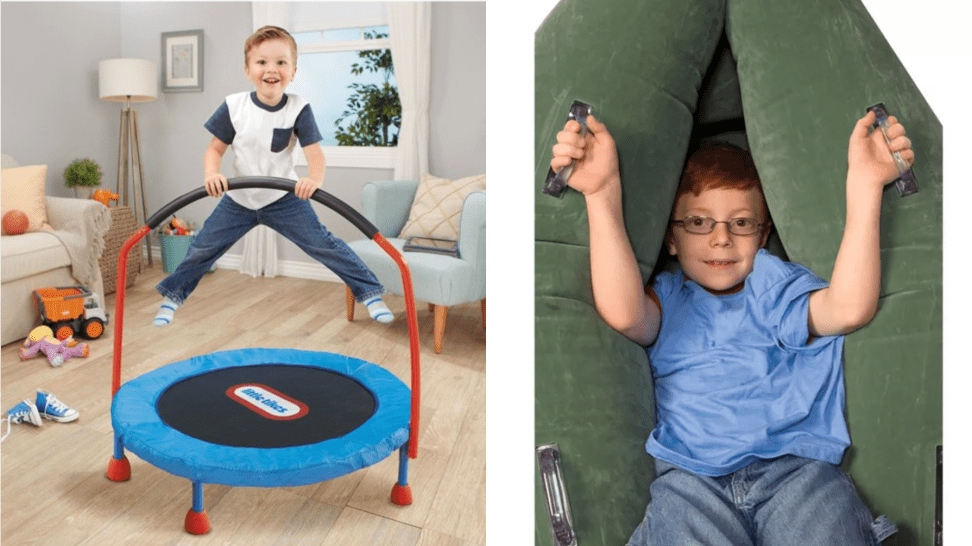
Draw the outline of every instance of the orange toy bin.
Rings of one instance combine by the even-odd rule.
[[[35,304],[42,323],[51,327],[58,339],[63,340],[78,334],[90,339],[99,338],[103,332],[107,318],[101,306],[97,296],[82,286],[56,287],[38,289],[34,291]]]
[[[88,294],[79,287],[60,287],[58,288],[46,288],[37,290],[40,304],[39,309],[44,318],[54,322],[74,318],[81,315],[83,311],[83,297]]]

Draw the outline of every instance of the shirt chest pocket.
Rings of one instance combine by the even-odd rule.
[[[273,132],[271,146],[271,151],[274,153],[278,153],[283,151],[288,147],[293,135],[294,130],[293,126],[288,128],[277,128],[273,129]]]

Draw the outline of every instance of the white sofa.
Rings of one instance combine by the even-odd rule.
[[[101,203],[88,199],[63,198],[47,196],[45,200],[47,220],[52,230],[30,231],[21,235],[3,235],[0,240],[2,246],[0,300],[0,321],[2,325],[2,345],[25,338],[32,328],[39,323],[32,299],[33,290],[46,287],[69,286],[81,284],[99,295],[104,306],[103,282],[98,261],[104,246],[104,237],[110,227],[111,218],[109,209]],[[13,158],[3,155],[2,168],[10,168],[19,166]]]

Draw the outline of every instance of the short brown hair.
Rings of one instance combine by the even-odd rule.
[[[717,189],[734,189],[741,190],[758,189],[762,198],[764,213],[769,214],[758,173],[750,152],[732,144],[716,142],[702,144],[689,158],[678,187],[675,198],[675,204],[683,194],[691,193],[698,197],[704,190]]]
[[[284,39],[289,42],[294,62],[296,65],[297,55],[297,45],[295,40],[288,31],[280,27],[270,25],[266,25],[257,30],[246,39],[244,49],[244,62],[248,63],[248,54],[251,49],[266,41],[274,39]]]

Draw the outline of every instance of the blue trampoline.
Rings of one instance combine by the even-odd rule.
[[[114,353],[112,420],[116,446],[106,474],[113,481],[126,481],[132,475],[125,448],[156,467],[192,482],[193,503],[185,518],[185,529],[194,535],[211,530],[203,500],[203,484],[211,483],[235,486],[268,487],[301,486],[332,479],[376,463],[399,451],[399,479],[392,489],[391,502],[402,505],[411,504],[411,492],[407,482],[407,460],[417,456],[419,357],[415,311],[409,270],[399,254],[366,219],[329,194],[318,190],[313,197],[348,219],[389,253],[402,270],[409,327],[412,371],[411,388],[387,370],[369,362],[335,353],[289,349],[246,348],[201,355],[165,366],[121,384],[125,273],[129,251],[149,232],[177,209],[206,195],[203,188],[176,199],[153,216],[120,250]],[[229,188],[259,187],[294,190],[292,181],[269,178],[230,179]]]

